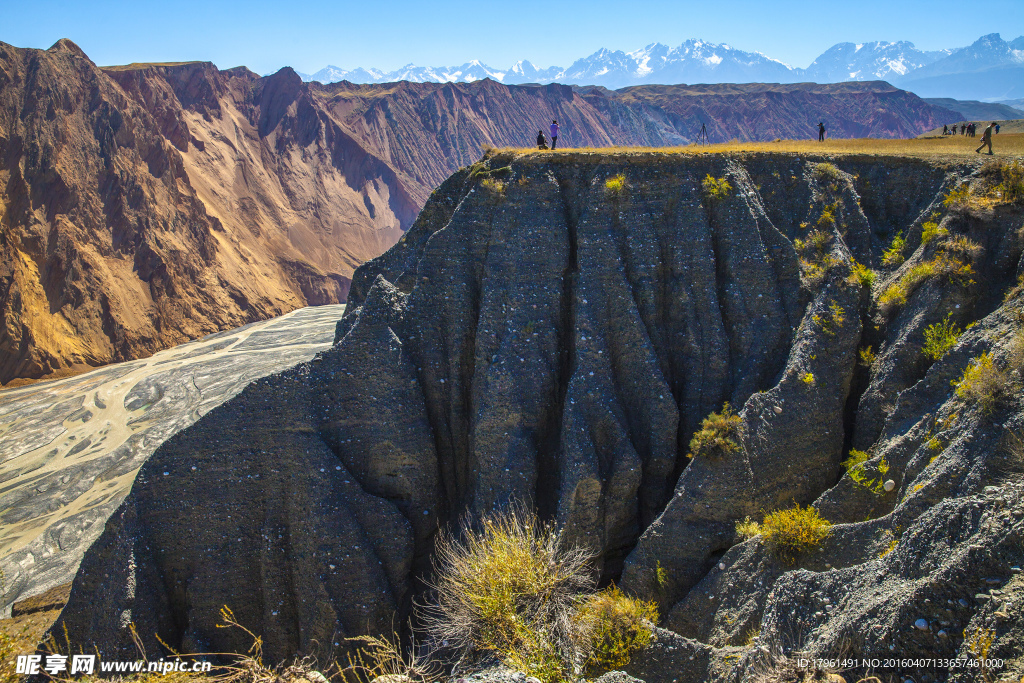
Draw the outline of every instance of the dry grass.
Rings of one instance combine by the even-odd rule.
[[[492,652],[510,667],[536,677],[545,683],[558,683],[568,678],[579,659],[578,642],[574,614],[583,594],[593,589],[593,579],[588,553],[581,549],[565,547],[559,534],[551,526],[541,525],[533,514],[520,506],[485,517],[478,526],[463,524],[460,535],[440,533],[435,550],[435,602],[423,610],[428,632],[464,654],[476,651]]]
[[[957,397],[968,403],[974,403],[984,412],[990,412],[1002,401],[1009,397],[1012,392],[1011,377],[1009,373],[997,366],[994,359],[990,353],[985,352],[972,360],[965,370],[961,378],[951,383],[955,388]]]
[[[982,247],[965,237],[958,237],[943,244],[932,260],[915,264],[897,280],[889,285],[879,296],[877,302],[880,310],[885,314],[905,304],[909,296],[925,281],[938,276],[947,276],[953,281],[963,287],[973,284],[974,268],[968,261],[977,257]]]
[[[528,148],[502,148],[496,152],[520,155],[543,155],[555,158],[568,159],[580,154],[615,154],[628,155],[651,154],[686,154],[690,155],[760,153],[780,152],[807,155],[823,154],[834,155],[876,155],[906,157],[978,157],[974,150],[979,143],[979,138],[968,138],[960,136],[947,137],[886,140],[864,138],[858,139],[834,139],[820,143],[809,140],[780,140],[776,142],[740,142],[736,141],[705,146],[694,145],[658,148],[644,147],[569,148],[554,150],[539,150]],[[999,134],[994,141],[994,156],[1012,157],[1024,155],[1024,134]]]
[[[439,662],[422,657],[416,650],[415,642],[409,647],[403,647],[397,634],[393,633],[390,637],[363,636],[346,639],[361,645],[355,654],[349,657],[349,664],[341,673],[344,680],[365,683],[382,678],[393,683],[431,683],[443,678],[443,668]]]

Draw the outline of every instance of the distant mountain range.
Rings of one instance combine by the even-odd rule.
[[[551,83],[598,85],[613,89],[642,84],[719,83],[761,82],[770,83],[869,81],[884,80],[925,97],[941,97],[992,102],[1024,98],[1024,35],[1007,43],[996,33],[987,35],[964,48],[929,51],[918,50],[911,42],[838,43],[824,52],[806,68],[797,68],[757,52],[747,52],[725,45],[690,39],[673,48],[657,42],[632,52],[603,49],[564,68],[557,66],[542,69],[523,59],[507,69],[497,69],[475,60],[453,67],[421,67],[410,64],[389,73],[371,68],[344,69],[331,65],[312,74],[299,74],[304,80],[330,83],[345,80],[355,83],[412,82],[471,82],[487,78],[506,84]]]

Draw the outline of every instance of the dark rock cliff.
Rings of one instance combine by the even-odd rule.
[[[263,638],[271,660],[365,632],[386,632],[410,610],[440,525],[522,499],[594,551],[602,577],[658,602],[679,643],[635,664],[647,680],[672,680],[671,670],[701,681],[740,646],[747,669],[769,666],[754,642],[827,654],[840,646],[859,656],[883,656],[894,642],[907,653],[957,652],[973,619],[985,620],[973,596],[1020,563],[1024,501],[1012,486],[981,492],[1004,481],[986,458],[1021,422],[1017,395],[1008,395],[995,413],[962,402],[948,384],[985,347],[1008,359],[1020,297],[1001,303],[1020,270],[1019,206],[942,210],[941,197],[964,178],[986,191],[992,185],[976,165],[951,166],[917,160],[850,157],[824,160],[781,154],[734,156],[643,153],[491,158],[455,174],[439,187],[400,244],[356,271],[335,346],[312,362],[261,380],[166,443],[144,466],[131,492],[83,563],[56,631],[111,658],[131,656],[130,622],[153,652],[163,643],[184,651],[229,651],[249,646],[216,625],[223,603]],[[736,532],[736,521],[794,504],[814,504],[837,525],[822,549],[789,566]],[[948,355],[915,377],[885,358],[907,342],[905,330],[944,315],[958,301],[965,321],[980,320]],[[878,307],[878,293],[968,234],[985,240],[961,255],[974,278],[944,271],[913,290],[899,310]],[[688,443],[704,417],[728,402],[740,412],[742,449],[722,457],[687,457]],[[872,293],[854,274],[854,263],[877,264],[891,236],[901,229],[909,238],[907,265],[881,273]],[[839,465],[855,438],[868,442],[872,467],[894,481],[893,491],[856,482]],[[922,222],[938,206],[945,234],[921,245]],[[880,353],[868,379],[858,365],[858,348],[871,342]],[[716,197],[703,183],[708,176],[729,181],[732,190]],[[877,395],[894,404],[877,411]],[[809,248],[811,224],[820,234]]]

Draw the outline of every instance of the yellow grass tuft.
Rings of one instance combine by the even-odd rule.
[[[810,506],[802,508],[798,505],[791,509],[772,512],[765,517],[761,525],[761,531],[766,545],[781,559],[792,562],[801,554],[817,547],[831,532],[831,523],[821,517],[816,509]]]
[[[578,642],[573,616],[582,592],[588,592],[594,584],[588,554],[581,549],[565,547],[560,536],[551,525],[541,525],[533,513],[519,507],[486,516],[477,527],[464,523],[460,537],[447,533],[440,534],[436,545],[434,586],[437,602],[425,611],[428,629],[439,640],[447,640],[450,646],[462,652],[491,651],[510,667],[536,677],[544,683],[559,683],[570,677]]]

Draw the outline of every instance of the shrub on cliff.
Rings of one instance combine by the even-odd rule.
[[[613,585],[608,588],[588,598],[580,607],[575,617],[581,634],[582,649],[586,654],[584,668],[587,675],[595,675],[608,670],[617,669],[629,663],[633,654],[649,645],[653,636],[653,624],[657,622],[658,616],[656,604],[629,597]]]
[[[903,263],[904,259],[904,253],[906,246],[906,240],[902,235],[902,231],[896,233],[891,242],[889,248],[882,254],[882,265],[889,267],[894,267]]]
[[[792,509],[775,511],[767,515],[760,526],[760,530],[766,544],[770,550],[783,560],[792,562],[801,554],[818,546],[831,532],[831,523],[821,517],[816,509],[810,506],[802,508],[798,505]]]
[[[832,190],[838,189],[836,184],[842,179],[842,171],[832,163],[827,162],[823,162],[815,165],[811,175],[812,177],[820,182],[827,182],[833,184]]]
[[[1009,396],[1011,391],[1011,378],[1009,373],[999,367],[990,353],[984,352],[969,363],[960,379],[952,381],[957,397],[969,403],[976,403],[983,412],[988,412],[994,409],[996,405]]]
[[[715,179],[712,175],[708,174],[702,182],[702,186],[705,197],[710,201],[720,201],[725,199],[732,193],[732,186],[725,177]]]
[[[954,347],[963,331],[951,320],[948,314],[945,319],[926,328],[924,332],[925,342],[921,352],[933,361],[938,361],[950,350]]]
[[[742,422],[740,416],[732,411],[730,404],[726,402],[720,412],[710,414],[702,421],[701,429],[696,432],[690,441],[688,457],[709,457],[729,454],[738,451],[741,447],[738,441],[741,432]]]
[[[566,547],[553,526],[540,524],[533,514],[520,507],[486,516],[476,527],[464,523],[459,537],[443,532],[436,543],[434,588],[436,602],[424,611],[430,633],[463,653],[478,651],[492,652],[510,667],[536,677],[545,683],[558,683],[569,677],[579,659],[579,639],[574,616],[582,594],[593,589],[593,578],[588,555],[583,549]]]
[[[626,187],[626,180],[624,174],[620,173],[606,180],[605,185],[605,191],[608,196],[613,199],[619,199],[624,194]]]

